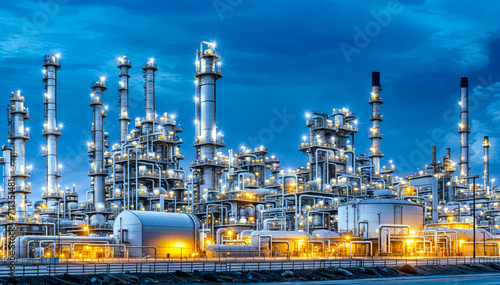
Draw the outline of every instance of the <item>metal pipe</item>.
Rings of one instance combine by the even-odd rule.
[[[30,241],[47,240],[56,241],[60,240],[61,241],[86,242],[93,242],[98,241],[105,242],[114,243],[114,239],[107,237],[92,237],[70,236],[39,236],[29,235],[27,236],[20,236],[15,239],[15,248],[16,256],[22,258],[27,257],[27,243]]]
[[[351,259],[352,257],[352,244],[369,244],[370,256],[371,256],[373,251],[372,249],[373,245],[371,241],[352,241],[348,244],[350,244],[349,250],[350,256]]]

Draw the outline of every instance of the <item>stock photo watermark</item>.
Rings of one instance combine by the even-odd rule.
[[[350,43],[342,41],[339,46],[345,59],[348,63],[352,63],[352,56],[355,54],[359,54],[365,48],[369,46],[373,39],[381,33],[382,29],[386,27],[391,23],[393,15],[397,15],[403,11],[403,7],[399,0],[390,0],[387,4],[385,8],[377,11],[373,10],[369,11],[373,20],[368,21],[363,27],[355,26],[353,29],[355,33],[352,40]]]
[[[259,130],[256,136],[248,136],[247,141],[250,146],[257,145],[263,145],[268,144],[275,139],[276,135],[284,131],[291,122],[291,121],[298,116],[295,114],[288,113],[287,106],[285,106],[280,110],[276,108],[271,109],[274,115],[269,121],[268,126],[265,127]]]
[[[224,15],[227,13],[234,11],[235,8],[243,3],[243,0],[214,0],[212,4],[218,16],[220,21],[224,21],[225,17]]]

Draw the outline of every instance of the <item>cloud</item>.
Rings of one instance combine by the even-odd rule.
[[[453,156],[458,157],[459,143],[456,122],[442,120],[445,109],[457,115],[458,82],[460,77],[484,71],[481,67],[490,66],[485,74],[498,74],[498,49],[495,40],[498,36],[498,4],[484,1],[474,4],[458,1],[401,1],[404,8],[401,14],[393,16],[390,24],[348,65],[337,46],[343,41],[352,41],[355,26],[363,27],[373,19],[371,11],[378,11],[388,5],[367,0],[351,3],[344,1],[282,1],[264,2],[244,1],[220,19],[211,2],[187,1],[168,2],[156,1],[71,1],[63,5],[42,24],[37,24],[34,32],[26,32],[26,21],[33,23],[33,16],[44,11],[37,1],[22,1],[8,0],[0,12],[0,66],[3,70],[0,84],[8,90],[22,89],[31,114],[32,140],[27,143],[28,159],[37,163],[31,180],[35,189],[40,189],[44,182],[44,160],[38,154],[38,143],[43,143],[41,129],[44,113],[41,97],[43,90],[40,74],[42,55],[58,50],[63,52],[62,67],[59,72],[58,117],[66,126],[58,142],[60,157],[67,162],[61,182],[63,186],[76,182],[78,189],[88,189],[88,160],[82,146],[90,136],[91,109],[88,105],[89,83],[106,74],[108,87],[104,100],[111,107],[105,123],[110,131],[110,143],[117,141],[118,104],[116,56],[125,55],[132,61],[130,84],[131,118],[144,116],[142,63],[153,56],[160,66],[157,75],[157,113],[175,112],[184,132],[181,137],[186,143],[181,150],[186,157],[183,166],[186,170],[195,153],[189,142],[193,136],[192,84],[194,55],[201,40],[218,39],[223,61],[224,78],[217,82],[217,124],[223,128],[228,148],[234,148],[268,126],[273,108],[280,110],[285,107],[298,117],[267,145],[270,152],[278,155],[287,167],[304,166],[307,158],[296,150],[301,134],[308,131],[301,116],[305,108],[328,112],[333,108],[348,107],[359,115],[360,129],[356,137],[356,150],[369,150],[368,130],[371,111],[368,101],[371,71],[381,71],[384,98],[382,132],[385,136],[381,146],[387,159],[410,153],[416,148],[415,141],[424,141],[437,128],[444,133],[435,143],[442,154],[447,147],[451,147]],[[489,128],[492,144],[496,141],[500,117],[500,83],[477,87],[476,77],[471,76],[471,101],[478,107],[472,112],[471,157],[480,170],[482,129]],[[6,141],[6,124],[0,121],[0,139]],[[422,167],[430,157],[430,148],[422,151]]]

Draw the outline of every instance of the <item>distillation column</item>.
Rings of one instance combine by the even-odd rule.
[[[105,135],[103,127],[103,120],[106,115],[103,106],[103,92],[107,89],[106,87],[104,78],[101,78],[100,81],[92,82],[91,87],[93,91],[89,105],[93,108],[94,122],[90,132],[93,134],[93,142],[94,150],[92,168],[89,174],[93,177],[94,185],[94,211],[101,211],[105,209],[105,176],[108,175],[107,170],[104,166],[105,138]]]
[[[484,175],[484,188],[485,190],[490,182],[489,173],[489,146],[490,148],[489,137],[485,135],[483,143],[484,157],[484,171],[483,169]]]
[[[202,174],[202,182],[199,191],[215,190],[216,182],[216,173],[213,163],[218,148],[224,146],[223,142],[217,138],[216,115],[216,81],[222,77],[219,64],[216,67],[216,61],[221,58],[215,50],[215,45],[207,42],[202,42],[198,54],[196,62],[196,87],[200,89],[195,92],[199,95],[199,102],[195,102],[199,109],[195,111],[200,116],[197,128],[197,137],[194,144],[200,160],[207,163],[200,169]],[[199,199],[202,199],[202,193],[199,193]],[[206,50],[202,49],[206,46]]]
[[[371,152],[369,156],[372,160],[372,164],[374,167],[374,171],[377,176],[380,172],[380,159],[384,156],[380,149],[380,141],[383,137],[380,131],[380,124],[384,117],[380,113],[380,105],[384,102],[380,96],[380,92],[382,89],[380,83],[380,72],[372,72],[372,88],[371,97],[369,103],[372,107],[372,116],[370,120],[372,121],[372,127],[370,131],[369,139],[372,141]]]
[[[119,75],[120,79],[119,88],[120,98],[119,96],[120,112],[119,118],[120,124],[120,144],[122,144],[127,140],[128,130],[128,126],[130,119],[128,114],[129,102],[129,98],[128,83],[130,75],[127,70],[131,68],[131,62],[124,56],[119,58],[118,59],[118,64],[117,66],[120,70]]]
[[[16,221],[24,221],[26,218],[26,214],[25,195],[31,193],[30,185],[26,185],[25,180],[31,176],[26,172],[25,157],[25,142],[29,140],[29,135],[28,130],[25,126],[25,121],[29,119],[29,115],[28,111],[24,106],[24,98],[19,91],[15,92],[12,92],[11,100],[12,104],[9,108],[9,115],[11,116],[9,134],[8,138],[11,140],[12,148],[13,170],[11,174],[15,181],[15,205]]]
[[[44,59],[44,79],[46,92],[44,97],[45,111],[45,120],[43,132],[43,135],[46,139],[46,153],[45,153],[47,162],[46,169],[46,194],[44,198],[47,206],[55,206],[57,203],[60,195],[57,188],[57,180],[61,175],[57,170],[57,138],[61,136],[61,132],[57,127],[57,71],[60,67],[59,57],[55,55],[46,55]]]
[[[145,106],[146,116],[145,120],[146,124],[150,129],[153,132],[151,123],[155,120],[155,73],[158,69],[156,64],[153,58],[146,62],[143,66],[145,82]]]
[[[469,126],[468,100],[468,86],[469,86],[467,77],[462,77],[460,85],[461,89],[460,114],[459,135],[460,133],[460,156],[461,154],[459,165],[460,163],[460,177],[469,177],[469,135],[470,131]]]

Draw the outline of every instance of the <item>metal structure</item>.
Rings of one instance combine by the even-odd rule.
[[[129,83],[131,63],[125,55],[117,59],[119,82],[119,136],[111,147],[108,141],[104,92],[107,88],[104,78],[91,83],[90,105],[93,113],[87,152],[90,159],[89,187],[80,203],[75,186],[67,188],[58,187],[57,139],[61,134],[62,125],[57,124],[57,72],[60,67],[59,55],[48,55],[44,57],[45,119],[43,134],[47,142],[43,153],[46,158],[46,183],[41,202],[31,202],[25,196],[31,192],[24,145],[29,139],[29,129],[24,125],[29,115],[20,91],[12,93],[8,110],[8,144],[2,147],[3,182],[2,219],[0,224],[9,228],[11,240],[3,243],[3,257],[7,259],[6,248],[14,245],[17,257],[32,258],[176,257],[190,257],[204,255],[215,258],[224,256],[281,257],[313,257],[387,255],[417,256],[475,254],[476,247],[482,246],[483,255],[498,255],[500,238],[500,192],[490,179],[489,158],[490,140],[484,136],[484,169],[483,184],[469,183],[469,144],[468,79],[461,78],[460,125],[460,173],[455,176],[456,166],[449,147],[440,161],[436,145],[430,149],[430,164],[423,169],[403,177],[395,176],[395,167],[391,161],[384,162],[381,147],[381,81],[379,72],[372,72],[372,89],[368,102],[371,106],[370,153],[362,154],[355,149],[355,141],[358,131],[356,114],[346,108],[333,108],[327,112],[314,111],[306,115],[305,125],[308,134],[303,136],[297,150],[305,155],[304,166],[283,170],[278,159],[265,145],[244,147],[224,152],[225,143],[217,125],[217,81],[222,78],[221,57],[214,43],[201,42],[196,58],[194,103],[195,107],[194,159],[186,172],[180,163],[184,157],[180,152],[182,127],[177,124],[175,114],[157,115],[156,92],[158,65],[152,57],[142,67],[144,74],[144,115],[136,118],[130,129]]]

